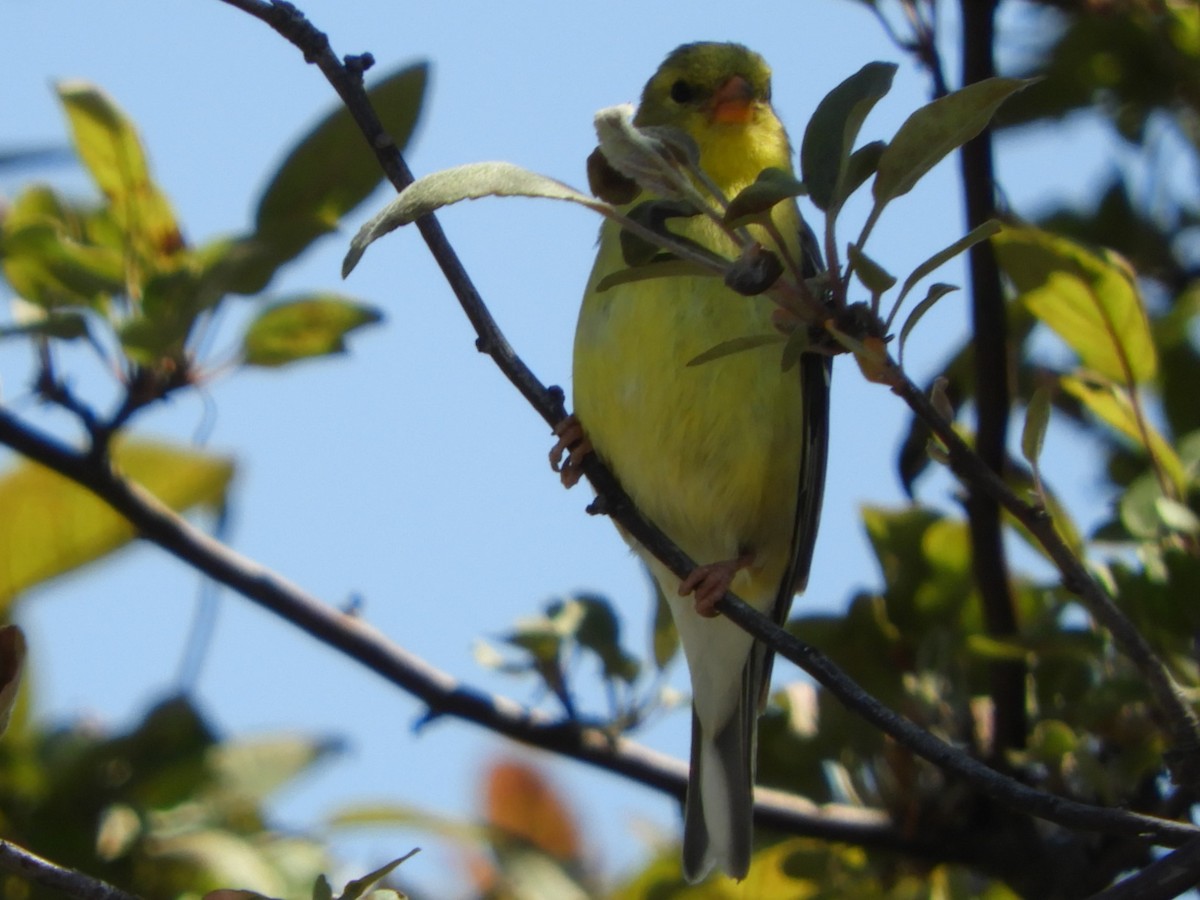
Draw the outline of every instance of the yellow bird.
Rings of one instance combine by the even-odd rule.
[[[689,668],[693,698],[691,761],[683,835],[683,869],[696,882],[716,866],[738,880],[747,874],[751,852],[757,716],[766,697],[773,654],[717,613],[713,606],[728,588],[781,624],[808,577],[823,488],[828,428],[829,358],[805,353],[798,367],[783,371],[779,344],[729,354],[693,367],[687,364],[701,353],[735,337],[772,333],[774,304],[764,297],[741,297],[714,277],[670,277],[624,283],[599,292],[597,283],[624,267],[617,224],[606,222],[578,321],[574,350],[574,421],[560,431],[559,453],[583,434],[587,441],[573,444],[573,459],[590,447],[609,466],[639,509],[701,565],[684,583],[633,541],[668,598]],[[727,197],[734,196],[769,166],[792,172],[792,148],[770,104],[770,70],[761,56],[736,43],[694,43],[673,50],[646,85],[633,123],[638,127],[671,126],[684,130],[699,146],[699,166]],[[820,269],[816,244],[792,201],[775,206],[772,216],[792,259],[805,259],[806,278]],[[672,231],[733,259],[737,246],[710,219],[672,219]],[[767,248],[773,243],[759,228],[751,231]],[[568,461],[563,482],[579,478]]]

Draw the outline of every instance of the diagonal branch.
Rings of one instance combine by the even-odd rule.
[[[141,900],[137,897],[84,873],[58,865],[8,841],[0,839],[0,868],[34,885],[83,900]]]

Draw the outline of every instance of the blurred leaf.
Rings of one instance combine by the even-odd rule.
[[[28,461],[12,466],[0,480],[0,506],[7,514],[0,518],[0,606],[7,605],[19,593],[39,583],[104,556],[132,540],[136,535],[130,523],[90,492],[44,467]],[[151,442],[126,440],[115,443],[112,456],[119,471],[151,492],[173,510],[182,511],[198,507],[218,507],[224,504],[234,467],[231,459]]]
[[[243,361],[248,365],[275,367],[306,359],[346,352],[345,336],[354,330],[382,321],[382,314],[376,309],[334,294],[313,294],[279,302],[263,309],[248,327],[243,338]]]
[[[1157,358],[1145,310],[1131,272],[1112,257],[1102,258],[1069,240],[1030,227],[1006,227],[992,239],[1001,267],[1020,293],[1023,304],[1076,351],[1084,365],[1111,380],[1131,387],[1155,377]]]
[[[75,340],[88,334],[87,320],[83,314],[75,311],[64,312],[53,311],[18,325],[8,326],[0,326],[0,338],[37,336],[67,340]]]
[[[16,702],[26,655],[26,642],[22,631],[17,625],[5,625],[0,628],[0,736],[6,731]]]
[[[674,659],[680,649],[680,640],[668,602],[656,580],[646,571],[654,596],[652,627],[652,654],[656,668],[661,671]]]
[[[606,598],[594,595],[579,595],[571,601],[579,605],[584,613],[575,631],[575,638],[581,646],[595,653],[603,665],[604,677],[609,680],[618,679],[630,683],[635,680],[639,672],[639,664],[637,658],[625,652],[620,643],[620,621]]]
[[[872,191],[877,211],[890,201],[906,193],[931,169],[947,155],[977,135],[985,128],[996,110],[1009,96],[1027,86],[1029,82],[1011,78],[991,78],[967,86],[938,99],[915,111],[901,126],[880,157]]]
[[[805,194],[805,186],[789,172],[775,168],[768,168],[759,173],[757,179],[731,199],[723,218],[727,228],[739,228],[768,218],[772,209],[781,202]]]
[[[257,210],[255,240],[270,247],[263,257],[277,265],[296,256],[315,239],[333,230],[342,217],[361,203],[384,179],[383,170],[346,106],[340,102],[294,146],[263,193]],[[399,149],[403,150],[413,133],[424,98],[428,69],[424,62],[403,67],[379,80],[367,92],[383,127]]]
[[[249,797],[260,803],[281,787],[293,781],[313,767],[317,763],[340,751],[340,743],[291,735],[270,738],[256,738],[213,745],[206,754],[206,764],[220,792],[238,797],[240,803]]]
[[[840,203],[849,192],[838,192],[839,183],[843,181],[849,160],[863,122],[875,104],[890,90],[897,66],[891,63],[871,62],[842,82],[822,99],[809,122],[802,141],[800,153],[801,170],[812,201],[820,209],[825,211]]]
[[[485,162],[465,165],[434,173],[417,180],[361,227],[353,239],[342,265],[343,278],[352,271],[369,245],[384,235],[443,207],[466,200],[494,196],[519,196],[568,201],[605,214],[614,213],[612,207],[555,180],[504,162]]]
[[[1040,388],[1034,392],[1027,405],[1021,440],[1022,455],[1037,472],[1038,466],[1050,417],[1049,393],[1044,389]]]
[[[74,143],[84,164],[107,199],[116,221],[127,236],[139,258],[154,268],[160,263],[173,257],[183,246],[183,240],[169,202],[153,180],[136,128],[110,97],[99,88],[86,82],[71,80],[57,83],[57,91],[72,128]]]
[[[1065,391],[1076,397],[1098,418],[1145,450],[1173,483],[1181,496],[1187,494],[1187,476],[1180,459],[1174,450],[1143,414],[1140,421],[1127,393],[1114,385],[1106,384],[1071,376],[1062,376],[1061,383]]]
[[[80,243],[65,234],[59,225],[44,221],[16,227],[7,222],[0,238],[0,254],[3,258],[5,277],[19,296],[33,304],[48,310],[64,306],[87,306],[101,310],[109,295],[124,292],[126,263],[121,253],[111,248]]]
[[[516,840],[537,848],[559,861],[580,861],[581,849],[576,824],[567,803],[535,768],[518,762],[497,762],[490,766],[485,776],[485,818],[489,825],[507,840]]]

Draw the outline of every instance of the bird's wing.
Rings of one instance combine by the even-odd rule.
[[[799,365],[801,382],[803,427],[797,499],[791,540],[790,561],[770,613],[772,620],[782,626],[788,617],[795,594],[805,589],[811,565],[822,505],[828,452],[830,389],[832,357],[817,353],[801,354]],[[746,673],[750,688],[758,691],[757,708],[761,710],[766,703],[774,654],[765,644],[756,641]],[[814,277],[824,268],[818,241],[810,227],[802,220],[800,237],[804,278]]]

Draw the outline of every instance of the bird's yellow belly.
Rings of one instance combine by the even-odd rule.
[[[774,597],[786,565],[792,534],[801,448],[801,393],[797,371],[781,372],[779,343],[740,352],[689,368],[688,361],[721,342],[746,335],[771,333],[769,302],[716,289],[717,279],[674,278],[628,284],[589,297],[581,314],[575,349],[574,409],[598,454],[613,470],[638,507],[700,564],[728,559],[750,552],[755,562],[734,587],[759,606]]]

